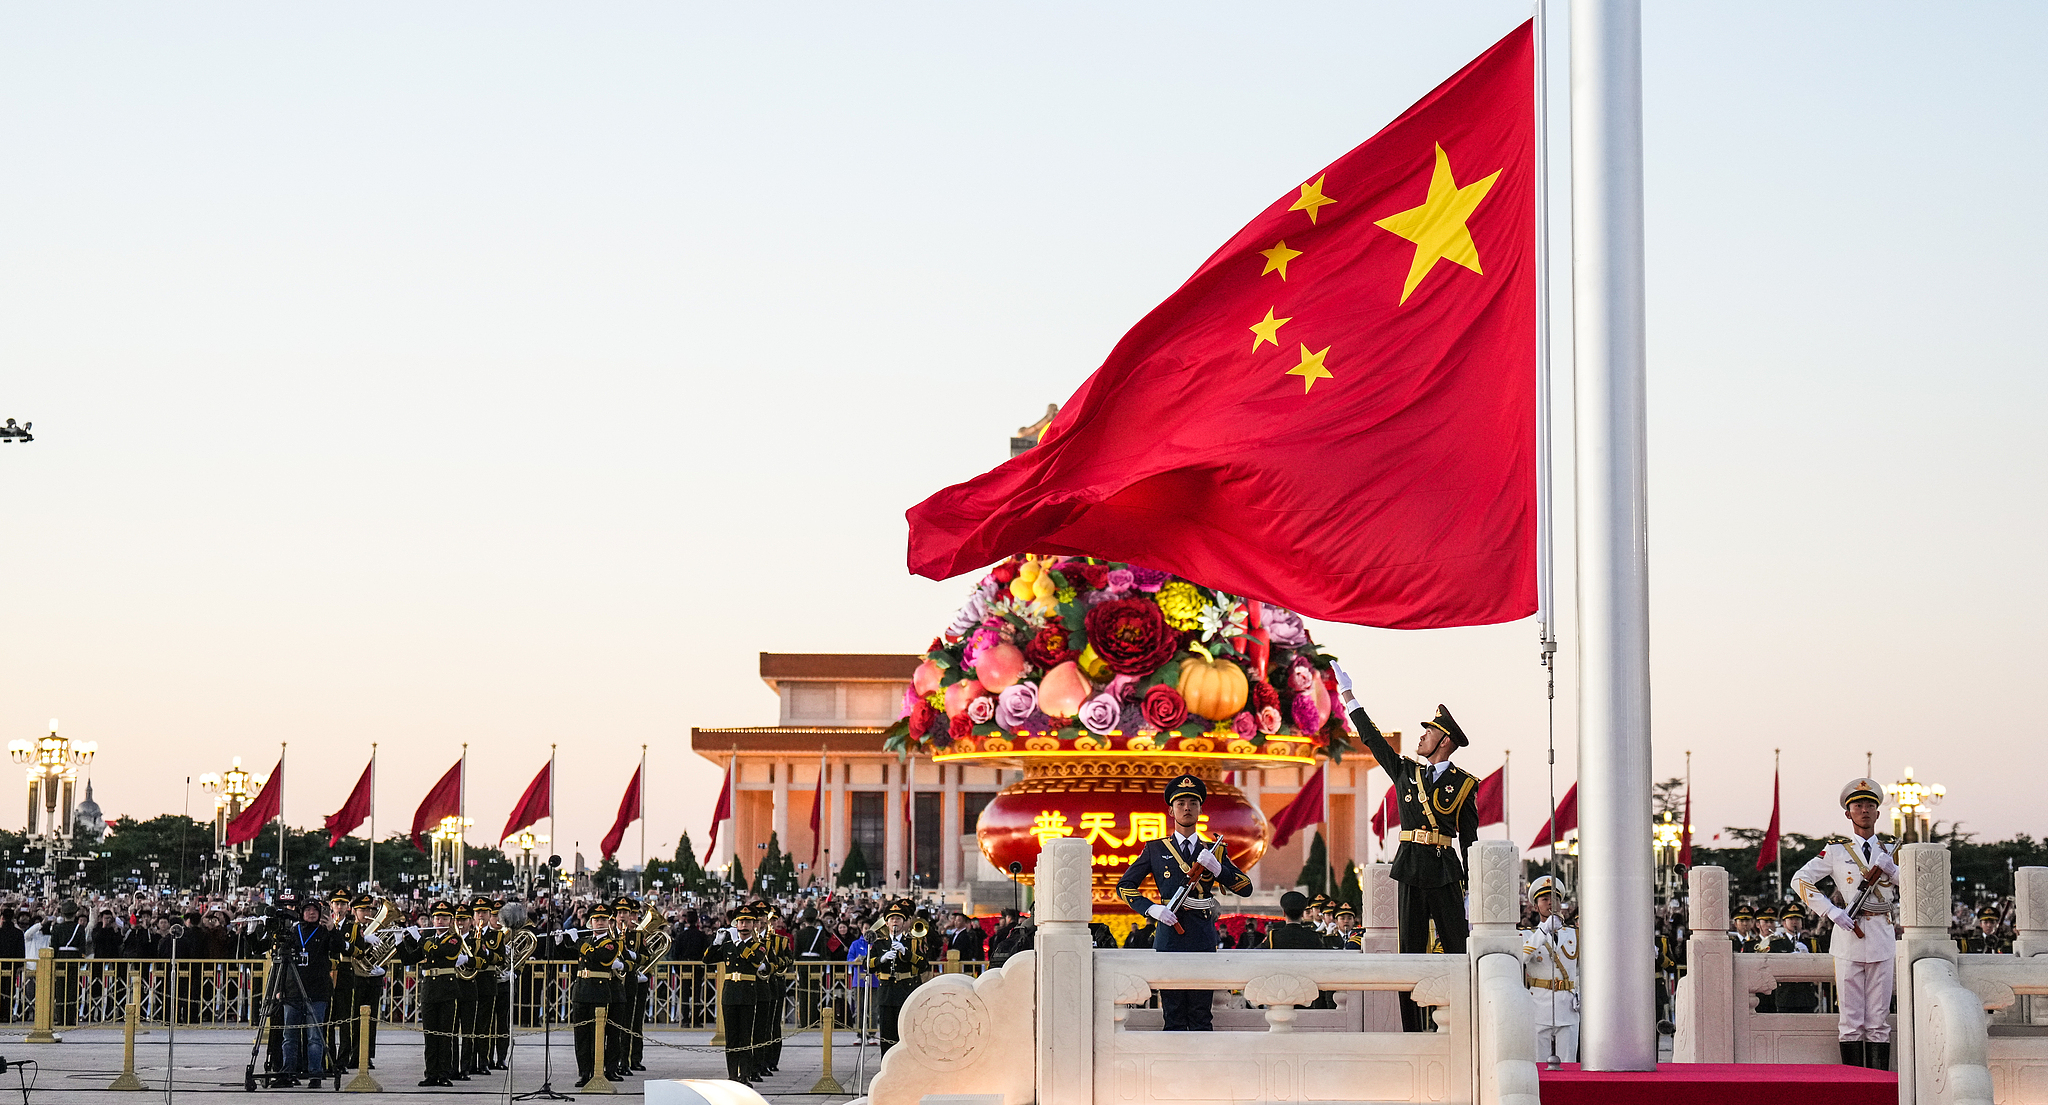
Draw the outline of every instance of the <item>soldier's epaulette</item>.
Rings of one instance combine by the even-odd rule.
[[[1826,837],[1823,842],[1823,847],[1833,844],[1846,844],[1850,843],[1849,837],[1837,834]]]

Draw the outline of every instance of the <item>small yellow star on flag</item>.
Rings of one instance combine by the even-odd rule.
[[[1301,363],[1287,371],[1287,375],[1298,375],[1304,377],[1304,395],[1308,392],[1317,380],[1335,378],[1324,366],[1324,361],[1331,347],[1311,353],[1304,344],[1300,346]]]
[[[1313,226],[1317,221],[1317,215],[1320,207],[1335,203],[1335,199],[1325,195],[1321,190],[1326,176],[1319,176],[1315,181],[1300,186],[1300,195],[1296,202],[1288,209],[1292,211],[1305,211]]]
[[[1290,249],[1282,239],[1273,248],[1256,252],[1266,258],[1266,262],[1262,270],[1261,275],[1277,272],[1284,281],[1287,279],[1286,270],[1288,263],[1295,258],[1302,255],[1302,251]]]
[[[1249,327],[1255,336],[1253,350],[1255,353],[1263,342],[1277,345],[1277,332],[1281,326],[1290,321],[1292,317],[1275,319],[1273,309],[1269,307],[1264,320]]]

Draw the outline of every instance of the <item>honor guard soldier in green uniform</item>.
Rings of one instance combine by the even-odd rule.
[[[755,931],[756,918],[751,904],[733,913],[731,927],[719,930],[703,959],[708,964],[725,964],[726,970],[721,991],[720,1022],[724,1030],[729,1080],[745,1083],[760,1082],[763,1077],[758,1050],[755,1046],[756,1015],[754,1007],[763,993],[762,977],[769,973],[766,944]]]
[[[770,1075],[778,1073],[782,1047],[782,1031],[784,1010],[790,987],[789,978],[794,956],[793,942],[776,927],[776,914],[766,901],[756,903],[756,915],[760,931],[768,949],[769,973],[763,981],[767,997],[756,1006],[757,1024],[756,1038],[763,1055],[762,1061],[765,1072]]]
[[[1304,918],[1309,899],[1299,892],[1289,890],[1280,895],[1280,905],[1286,920],[1267,929],[1265,948],[1280,950],[1309,950],[1323,947],[1321,936]]]
[[[881,1053],[885,1055],[899,1040],[899,1016],[903,1004],[919,984],[928,961],[923,941],[916,938],[910,931],[914,910],[908,901],[898,899],[890,903],[884,914],[887,933],[873,938],[868,951],[866,965],[876,980]]]
[[[596,1072],[597,1011],[605,1007],[608,1020],[611,1006],[617,1001],[619,975],[624,967],[621,944],[611,930],[611,913],[609,907],[600,902],[587,914],[591,929],[584,932],[577,951],[577,967],[571,993],[575,1052],[578,1069],[576,1088],[584,1088]],[[607,1067],[612,1066],[616,1043],[615,1026],[608,1024],[605,1041]]]
[[[1168,836],[1147,841],[1118,883],[1117,894],[1129,908],[1158,922],[1152,947],[1159,952],[1215,952],[1219,945],[1215,892],[1220,888],[1241,896],[1253,893],[1250,879],[1233,864],[1221,842],[1203,840],[1197,830],[1207,794],[1205,782],[1191,774],[1183,774],[1169,781],[1164,793],[1173,827]],[[1159,992],[1165,1031],[1212,1031],[1211,990],[1166,989]],[[1139,890],[1146,875],[1150,875],[1161,900],[1153,903]]]
[[[462,955],[461,938],[453,929],[455,910],[446,902],[435,902],[429,913],[429,929],[421,936],[406,958],[417,965],[418,978],[416,995],[424,1038],[425,1076],[419,1086],[451,1087],[457,1072],[457,964]]]
[[[2001,914],[1995,906],[1985,905],[1976,912],[1977,929],[1958,938],[1957,942],[1961,951],[1968,954],[2007,954],[2013,951],[2013,939],[2000,931]]]
[[[1407,759],[1395,752],[1355,698],[1351,679],[1340,666],[1334,668],[1342,696],[1360,738],[1396,783],[1401,822],[1400,843],[1390,872],[1398,887],[1399,951],[1406,954],[1433,951],[1430,930],[1434,927],[1436,945],[1447,954],[1465,953],[1469,929],[1465,911],[1466,853],[1478,836],[1478,812],[1472,797],[1479,780],[1448,761],[1453,752],[1470,744],[1467,737],[1443,705],[1423,727],[1415,748],[1421,760]],[[1403,991],[1400,1000],[1406,1031],[1430,1031],[1429,1017]]]

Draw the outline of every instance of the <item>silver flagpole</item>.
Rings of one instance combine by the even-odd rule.
[[[1647,568],[1645,351],[1640,0],[1572,0],[1571,18],[1577,627],[1579,725],[1582,1062],[1585,1070],[1644,1071],[1655,1069],[1657,1049],[1654,1006],[1653,862],[1650,807],[1650,690]]]

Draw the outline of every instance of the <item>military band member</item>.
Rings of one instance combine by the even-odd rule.
[[[1755,915],[1751,907],[1745,904],[1737,907],[1731,918],[1731,929],[1729,937],[1734,952],[1751,952],[1756,950],[1753,926]]]
[[[1357,910],[1347,902],[1340,902],[1335,905],[1333,917],[1335,944],[1337,948],[1345,950],[1362,951],[1364,930],[1358,926]]]
[[[2012,937],[2000,931],[2001,914],[1996,906],[1987,905],[1980,908],[1976,915],[1977,929],[1960,937],[1957,941],[1961,952],[1971,954],[2005,954],[2013,952]]]
[[[1221,842],[1204,841],[1197,830],[1208,791],[1203,780],[1185,773],[1169,782],[1164,793],[1174,827],[1169,836],[1148,841],[1119,881],[1117,894],[1131,909],[1158,922],[1153,948],[1162,952],[1215,952],[1218,946],[1216,889],[1222,888],[1240,896],[1252,894],[1251,880],[1232,862]],[[1165,1031],[1212,1031],[1211,990],[1168,989],[1159,991]],[[1156,904],[1145,897],[1139,888],[1149,874],[1161,899]],[[1184,886],[1189,890],[1177,910],[1167,906]]]
[[[470,904],[471,930],[470,945],[475,973],[470,982],[472,994],[472,1010],[466,1038],[465,1068],[472,1075],[487,1075],[491,1072],[493,1041],[491,1030],[496,1014],[498,974],[502,964],[502,937],[493,927],[496,911],[492,902],[486,898],[478,898]]]
[[[1770,932],[1762,937],[1764,951],[1777,954],[1804,953],[1814,950],[1804,929],[1804,910],[1797,902],[1784,902],[1777,914],[1777,922]],[[1819,998],[1817,984],[1809,982],[1787,982],[1779,985],[1765,997],[1770,999],[1771,1011],[1782,1013],[1810,1013],[1819,1010]],[[1759,1011],[1767,1011],[1760,1000]]]
[[[463,955],[461,938],[454,928],[455,909],[446,902],[435,902],[429,913],[429,925],[413,946],[402,953],[409,962],[417,963],[417,997],[424,1040],[425,1076],[420,1086],[451,1087],[458,1072],[457,979],[458,964]]]
[[[514,991],[516,983],[511,960],[511,943],[513,935],[527,928],[527,908],[523,902],[500,903],[496,918],[501,946],[504,952],[500,965],[496,1015],[493,1025],[493,1069],[504,1070],[508,1068],[511,1042],[511,1025],[515,1000]]]
[[[609,1022],[610,1008],[617,1000],[619,978],[625,967],[622,944],[613,933],[610,908],[601,902],[592,908],[587,918],[591,928],[583,933],[577,947],[577,967],[571,994],[573,1006],[574,1047],[578,1069],[577,1089],[584,1088],[596,1072],[597,1012],[604,1007]],[[608,1023],[604,1043],[607,1052],[606,1067],[612,1066],[616,1043],[613,1027]]]
[[[766,947],[755,931],[756,920],[751,905],[734,912],[731,927],[719,930],[704,957],[704,963],[726,965],[719,1016],[724,1029],[728,1079],[745,1083],[763,1080],[754,1039],[756,1020],[754,1008],[761,993],[761,976],[767,973]]]
[[[387,972],[382,965],[359,970],[355,965],[356,961],[368,962],[382,944],[370,931],[378,909],[378,900],[365,892],[349,900],[352,916],[340,928],[344,956],[337,972],[335,1011],[340,1049],[336,1052],[340,1069],[364,1069],[374,1067],[376,1027]],[[361,1025],[359,1011],[365,1004],[371,1008],[370,1033],[366,1039],[358,1039]],[[388,934],[386,939],[398,938],[396,934]]]
[[[902,1005],[919,984],[929,961],[923,943],[909,934],[914,911],[908,901],[899,899],[890,903],[883,914],[888,932],[871,940],[865,963],[877,982],[876,999],[878,1004],[880,1045],[883,1055],[899,1041],[899,1018]]]
[[[1892,918],[1896,906],[1898,873],[1892,847],[1877,838],[1874,828],[1883,798],[1882,786],[1872,779],[1858,778],[1843,787],[1839,798],[1853,834],[1830,839],[1821,852],[1798,870],[1793,881],[1798,894],[1814,912],[1829,917],[1836,925],[1831,940],[1839,1008],[1838,1037],[1844,1064],[1890,1070],[1888,1011],[1893,997],[1893,969],[1896,941]],[[1837,905],[1817,888],[1818,882],[1831,878],[1843,902]],[[1870,892],[1859,908],[1856,904],[1868,886]]]
[[[757,1028],[756,1037],[762,1053],[762,1062],[766,1075],[778,1074],[783,1042],[782,1030],[784,1009],[789,989],[789,977],[794,957],[792,943],[787,934],[778,928],[776,912],[766,901],[756,903],[756,915],[768,953],[768,975],[763,980],[766,998],[756,1005]]]
[[[647,934],[641,928],[643,906],[629,897],[621,897],[614,905],[615,921],[631,953],[629,957],[629,977],[625,980],[627,992],[626,1000],[627,1012],[621,1023],[628,1029],[628,1042],[620,1057],[620,1071],[644,1071],[644,1022],[649,1000],[653,966],[648,960]],[[653,905],[646,905],[645,910],[654,910]]]
[[[1307,950],[1323,947],[1320,935],[1306,919],[1309,898],[1297,891],[1286,891],[1280,897],[1280,905],[1286,920],[1270,927],[1266,935],[1265,948],[1277,950]]]
[[[1536,1030],[1536,1061],[1567,1063],[1578,1061],[1579,1006],[1576,929],[1563,923],[1555,878],[1545,875],[1535,880],[1530,887],[1531,904],[1539,920],[1533,928],[1522,931],[1524,974],[1532,1000]]]
[[[1432,951],[1431,928],[1443,953],[1462,954],[1467,948],[1468,926],[1465,910],[1466,854],[1478,835],[1478,811],[1472,797],[1479,780],[1449,762],[1452,753],[1470,742],[1444,705],[1423,727],[1415,748],[1421,760],[1405,758],[1396,753],[1357,701],[1349,675],[1336,666],[1337,681],[1352,722],[1367,748],[1395,781],[1401,818],[1400,841],[1391,873],[1398,886],[1399,951],[1406,954]],[[1429,1019],[1404,991],[1400,999],[1406,1031],[1429,1031]]]

